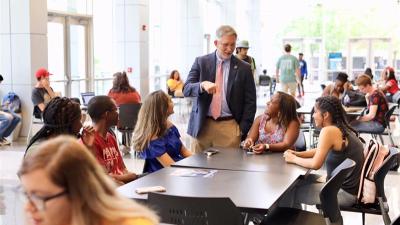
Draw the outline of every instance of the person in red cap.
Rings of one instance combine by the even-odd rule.
[[[49,76],[53,74],[48,72],[46,68],[41,68],[36,71],[35,76],[37,80],[37,83],[32,91],[32,95],[31,98],[34,105],[34,109],[33,113],[35,117],[36,118],[40,119],[42,116],[42,112],[44,111],[45,107],[52,98],[56,97],[56,96],[53,90],[50,86]]]
[[[382,71],[381,76],[382,83],[379,87],[379,89],[385,93],[386,95],[387,100],[391,102],[393,101],[393,97],[396,93],[400,91],[396,78],[394,69],[391,67],[387,67]],[[397,96],[396,100],[398,98]]]

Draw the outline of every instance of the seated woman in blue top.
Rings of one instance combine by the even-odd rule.
[[[167,119],[174,112],[173,109],[174,105],[170,97],[162,91],[155,91],[146,98],[139,112],[138,119],[132,139],[133,146],[136,151],[140,152],[139,154],[145,161],[145,166],[143,172],[150,172],[150,173],[169,166],[175,162],[193,154],[181,143],[180,136],[178,129]]]

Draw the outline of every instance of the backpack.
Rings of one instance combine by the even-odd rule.
[[[389,154],[389,150],[386,146],[380,145],[375,139],[371,139],[369,143],[364,150],[364,162],[361,173],[360,180],[359,188],[357,198],[358,203],[362,203],[366,204],[371,203],[375,203],[376,199],[376,188],[374,180],[374,176],[377,171],[383,163],[384,159]]]
[[[13,92],[9,92],[8,94],[3,97],[2,103],[1,108],[2,106],[2,110],[7,110],[16,113],[20,113],[21,111],[21,101],[18,95]]]
[[[347,90],[344,94],[342,100],[342,104],[348,107],[348,106],[352,106],[356,107],[358,106],[363,107],[367,106],[367,101],[366,103],[365,95],[362,93],[357,91]]]

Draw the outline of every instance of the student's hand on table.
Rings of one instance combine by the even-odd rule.
[[[243,143],[243,148],[245,149],[252,148],[254,144],[253,140],[250,138],[246,138],[244,142]]]
[[[82,136],[81,138],[83,143],[88,147],[91,148],[93,146],[95,138],[95,131],[93,127],[91,126],[85,126],[84,128],[83,126]]]
[[[120,176],[115,174],[109,173],[109,175],[115,183],[119,186],[124,185],[125,183],[121,181],[120,180]]]
[[[201,88],[209,94],[213,94],[216,93],[216,86],[217,88],[216,84],[209,81],[203,81],[201,84]]]
[[[265,145],[263,144],[256,144],[258,145],[254,145],[252,148],[254,153],[257,154],[262,154],[265,150]]]
[[[284,157],[286,162],[289,163],[294,163],[294,161],[296,157],[295,152],[292,150],[288,150],[284,152],[283,157]]]
[[[288,152],[289,152],[297,156],[297,152],[295,150],[289,149],[287,150],[283,153]]]

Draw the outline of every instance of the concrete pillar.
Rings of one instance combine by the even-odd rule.
[[[0,73],[4,76],[4,81],[0,86],[0,96],[2,97],[10,91],[13,91],[20,96],[22,103],[22,125],[21,136],[27,136],[33,108],[31,100],[31,91],[36,82],[34,75],[36,70],[40,67],[47,67],[47,0],[0,0]]]
[[[128,73],[129,78],[131,83],[136,87],[143,97],[149,93],[149,0],[114,0],[114,18],[113,25],[114,29],[113,34],[113,45],[114,63],[115,71],[122,70],[127,70],[128,67],[133,69],[132,73]]]
[[[181,19],[182,23],[183,32],[184,40],[181,50],[183,58],[181,66],[184,79],[186,79],[188,73],[196,57],[203,55],[206,52],[203,52],[203,42],[205,45],[204,36],[205,34],[203,20],[203,12],[201,9],[199,0],[194,1],[192,0],[184,0],[184,12]],[[213,40],[209,40],[211,41],[210,46],[211,44],[210,51],[212,52],[214,48]]]

